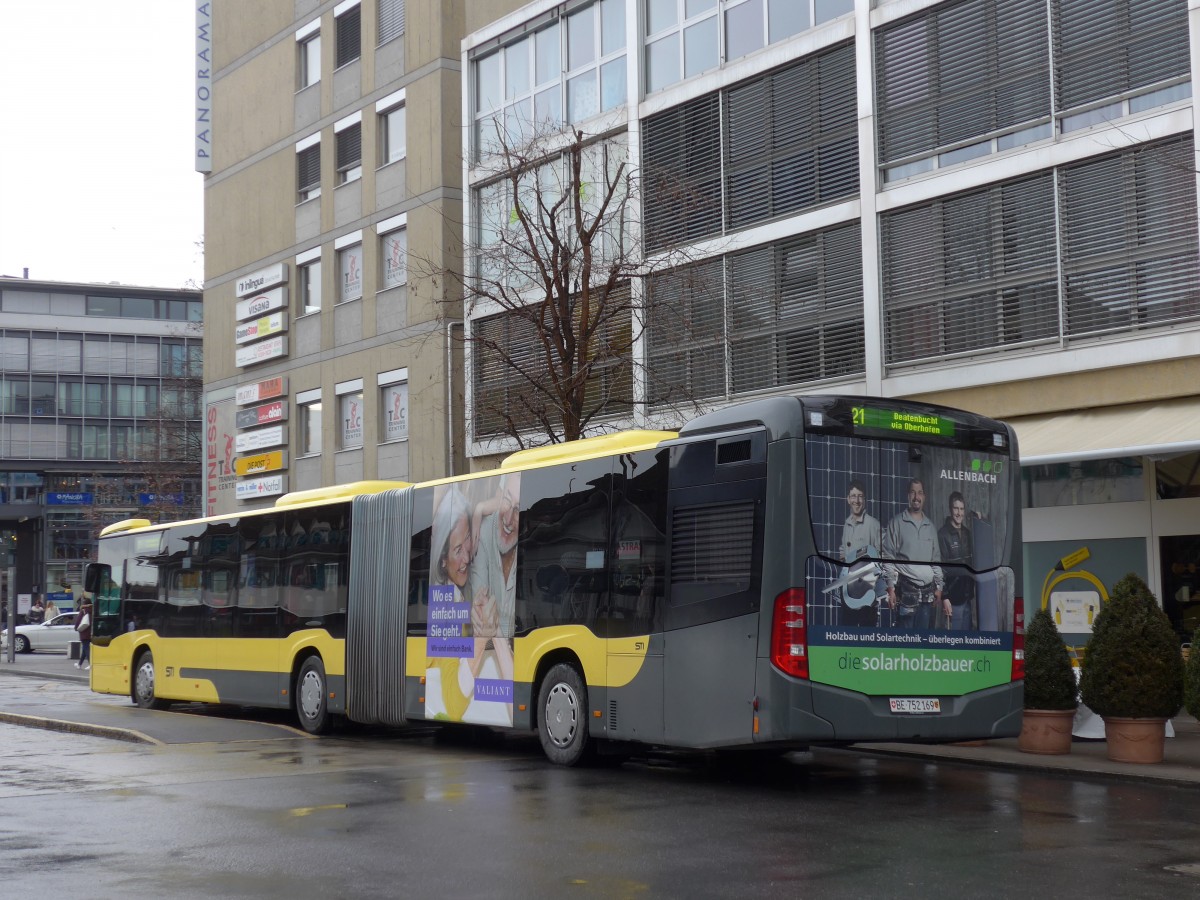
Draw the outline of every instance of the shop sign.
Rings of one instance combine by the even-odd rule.
[[[94,495],[90,492],[59,492],[55,493],[47,493],[45,502],[49,505],[75,505],[88,506],[93,504]]]
[[[236,500],[243,501],[257,498],[277,496],[287,492],[287,475],[273,475],[259,478],[255,478],[238,482],[236,488]]]
[[[237,458],[234,463],[236,473],[239,477],[281,470],[287,467],[288,461],[288,455],[286,450],[277,450],[259,454]]]
[[[242,406],[286,395],[288,391],[288,380],[286,376],[281,376],[252,384],[238,386],[236,393],[236,404]]]
[[[287,288],[283,285],[268,291],[257,293],[253,296],[237,302],[236,307],[236,317],[238,321],[259,317],[274,310],[285,309],[287,302]]]
[[[281,357],[286,355],[288,351],[287,338],[283,335],[271,338],[240,348],[236,351],[235,358],[236,365],[240,367],[246,367]]]
[[[287,421],[288,416],[288,405],[286,401],[280,400],[261,406],[237,411],[235,424],[238,429],[252,428],[277,422]]]
[[[288,274],[288,265],[282,262],[262,268],[236,281],[236,296],[240,298],[256,293],[286,282]]]
[[[239,433],[235,439],[235,449],[238,454],[287,444],[287,425],[279,425],[274,427]]]

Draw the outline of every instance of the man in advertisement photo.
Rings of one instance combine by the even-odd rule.
[[[898,628],[928,630],[935,626],[935,612],[939,607],[950,621],[953,613],[950,601],[943,594],[944,583],[942,569],[933,563],[940,563],[940,552],[935,525],[924,513],[925,487],[921,478],[911,478],[908,484],[907,507],[893,518],[882,536],[883,557],[889,561],[884,567],[889,605],[893,611]]]
[[[861,558],[878,556],[881,543],[881,527],[878,520],[866,512],[866,489],[862,479],[854,478],[849,481],[847,493],[848,514],[843,525],[841,545],[841,559],[848,565],[852,565]],[[870,584],[859,584],[857,592],[852,592],[849,584],[843,589],[842,596],[841,623],[847,626],[876,627],[878,619],[878,604],[882,590],[882,580]]]
[[[941,562],[972,566],[974,553],[972,533],[966,522],[967,513],[965,499],[961,492],[955,491],[950,494],[948,502],[949,513],[938,533],[938,540]],[[955,567],[945,573],[946,594],[953,612],[945,627],[956,630],[964,630],[977,628],[977,616],[974,608],[975,592],[974,577],[969,571]]]

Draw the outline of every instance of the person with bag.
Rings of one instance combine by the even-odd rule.
[[[76,617],[74,628],[78,632],[81,643],[80,659],[75,663],[76,667],[84,669],[90,669],[90,658],[91,616],[92,607],[90,600],[85,598]]]

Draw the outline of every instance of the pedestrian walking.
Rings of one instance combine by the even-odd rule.
[[[92,607],[90,600],[85,598],[76,617],[74,629],[79,633],[81,644],[80,660],[76,662],[76,666],[85,670],[90,669],[90,641],[92,625],[91,613]]]

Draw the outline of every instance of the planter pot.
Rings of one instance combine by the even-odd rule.
[[[1108,756],[1113,761],[1133,763],[1161,763],[1164,756],[1166,718],[1140,718],[1104,717]]]
[[[1018,740],[1018,747],[1021,752],[1050,755],[1059,755],[1071,753],[1072,729],[1075,714],[1075,710],[1036,710],[1026,709],[1023,714],[1022,727]]]

